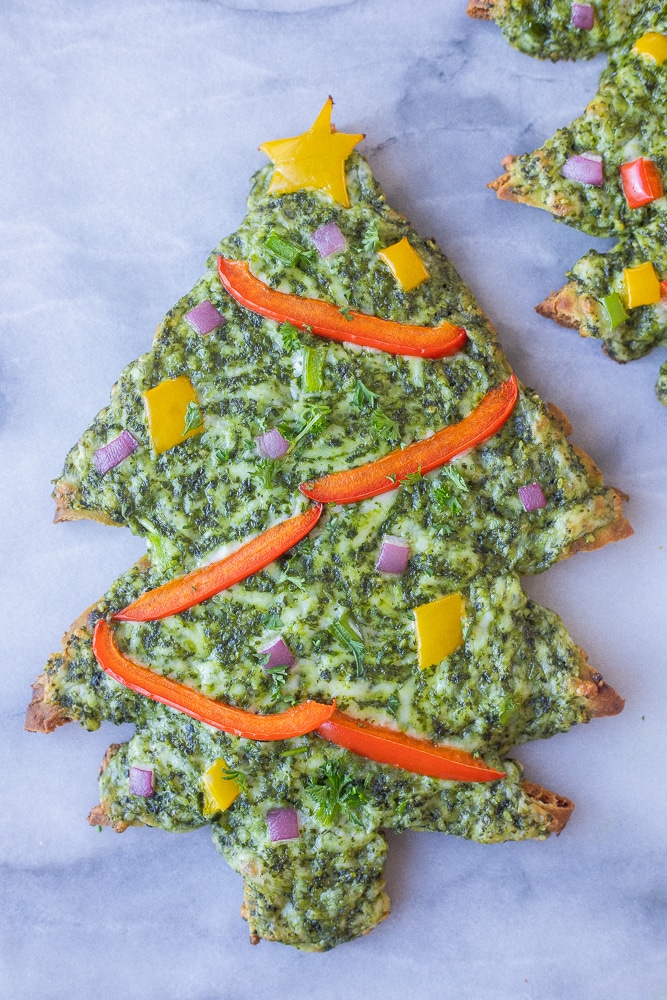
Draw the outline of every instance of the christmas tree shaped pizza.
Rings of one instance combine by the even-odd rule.
[[[70,453],[55,490],[58,521],[85,517],[127,526],[147,539],[147,555],[74,624],[37,682],[26,726],[46,732],[71,719],[95,729],[103,719],[136,725],[132,740],[107,752],[91,822],[124,828],[145,823],[180,832],[209,823],[216,847],[243,878],[251,940],[274,939],[308,950],[323,950],[368,931],[389,913],[383,878],[387,828],[443,831],[487,843],[549,835],[566,822],[572,803],[526,780],[507,752],[513,744],[567,730],[574,723],[618,712],[623,703],[572,641],[558,617],[525,597],[518,575],[541,572],[558,559],[629,534],[618,493],[606,486],[592,460],[567,442],[567,420],[518,383],[471,294],[436,245],[422,238],[387,204],[365,160],[353,149],[363,137],[333,130],[330,99],[309,131],[261,146],[271,161],[253,177],[246,219],[212,254],[203,278],[166,315],[150,351],[124,369],[110,400]]]
[[[467,11],[474,16],[494,19],[510,42],[527,53],[552,59],[589,57],[604,49],[610,54],[596,94],[581,117],[560,130],[537,151],[504,159],[505,173],[491,184],[500,198],[544,208],[556,218],[595,236],[619,236],[618,242],[609,253],[589,252],[568,273],[569,282],[537,307],[539,312],[586,335],[601,339],[607,355],[622,363],[640,357],[667,340],[667,210],[664,194],[667,146],[664,117],[667,106],[667,2],[644,4],[633,0],[598,0],[594,4],[555,0],[547,5],[538,0],[471,0]],[[667,362],[662,365],[657,385],[658,398],[667,406]]]

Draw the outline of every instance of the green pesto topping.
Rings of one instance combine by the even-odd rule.
[[[487,321],[443,253],[387,207],[365,161],[354,153],[348,160],[349,209],[312,190],[272,197],[267,192],[271,167],[257,173],[242,227],[217,247],[200,282],[166,316],[152,350],[124,369],[111,400],[67,457],[63,478],[79,510],[96,511],[146,537],[149,560],[118,578],[83,629],[76,629],[48,667],[49,697],[92,730],[103,720],[135,723],[136,735],[113,756],[101,779],[101,798],[113,823],[146,823],[177,831],[211,823],[216,846],[245,880],[247,918],[258,933],[306,948],[325,949],[371,928],[388,910],[382,875],[386,847],[381,828],[440,830],[486,842],[546,836],[549,820],[525,791],[519,766],[502,758],[513,744],[563,731],[589,716],[576,688],[586,662],[556,615],[526,599],[518,574],[539,572],[615,517],[615,497],[569,445],[537,396],[524,387],[510,420],[488,442],[427,475],[416,472],[387,494],[354,505],[327,507],[310,535],[264,570],[184,613],[148,623],[116,623],[114,636],[124,654],[209,696],[254,712],[271,713],[311,697],[372,722],[477,753],[507,776],[492,783],[444,782],[368,761],[314,734],[278,743],[261,743],[224,734],[119,686],[98,668],[91,653],[90,632],[96,618],[126,605],[142,592],[213,559],[307,506],[297,486],[326,473],[371,461],[463,418],[510,373]],[[466,350],[440,361],[422,361],[330,341],[250,313],[225,294],[216,275],[216,253],[249,261],[252,271],[272,287],[402,322],[433,326],[447,320],[467,328]],[[151,450],[140,396],[147,387],[182,374],[189,376],[206,417],[202,433],[156,457]],[[429,670],[419,669],[412,608],[460,592],[464,607],[464,641],[453,654]],[[299,247],[300,234],[335,221],[349,248],[328,258],[301,255],[291,265],[266,249],[272,233]],[[431,278],[406,294],[376,258],[377,243],[396,243],[408,234]],[[204,802],[201,777],[219,757],[243,790],[228,810],[211,815]],[[133,455],[102,478],[94,471],[93,452],[125,426],[141,443]],[[375,569],[384,536],[401,536],[411,545],[407,571],[393,578]],[[274,845],[267,834],[266,812],[283,806],[299,810],[300,837]],[[223,331],[195,337],[183,316],[206,298],[228,318]],[[274,426],[291,442],[288,453],[276,461],[260,459],[253,439]],[[292,668],[266,669],[262,651],[279,631],[296,659]],[[156,793],[147,800],[129,794],[128,767],[152,766]],[[517,484],[540,481],[548,504],[528,518],[517,493]]]
[[[570,0],[498,0],[493,9],[494,18],[511,44],[532,55],[555,59],[588,57],[602,50],[608,51],[608,63],[601,75],[597,92],[581,116],[557,132],[537,150],[516,157],[508,167],[508,187],[511,197],[550,212],[556,219],[596,236],[617,236],[620,240],[610,252],[589,251],[570,271],[571,286],[566,297],[575,300],[567,323],[579,327],[581,334],[602,339],[607,355],[622,362],[643,356],[655,346],[667,343],[667,310],[663,302],[639,307],[626,316],[623,299],[623,270],[651,259],[661,279],[667,276],[667,209],[664,197],[636,209],[627,204],[619,168],[641,157],[653,160],[664,179],[667,175],[667,139],[663,122],[667,105],[667,65],[633,49],[636,41],[649,31],[667,34],[667,12],[664,3],[595,1],[595,27],[589,32],[572,27]],[[568,157],[593,153],[603,157],[604,183],[599,186],[578,183],[561,175]],[[659,399],[666,404],[667,361],[662,366],[657,388]]]

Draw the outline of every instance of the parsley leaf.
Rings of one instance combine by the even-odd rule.
[[[274,612],[267,612],[262,617],[262,624],[267,628],[273,630],[279,630],[283,627],[283,623],[279,616]]]
[[[379,219],[374,218],[365,229],[360,248],[355,248],[359,252],[365,252],[369,254],[373,254],[379,249],[381,241],[379,234]]]
[[[282,340],[283,346],[287,352],[293,352],[301,347],[301,342],[299,336],[299,330],[290,323],[282,323],[278,330]]]
[[[369,389],[360,379],[356,379],[353,398],[353,405],[362,411],[366,409],[374,409],[378,394]]]
[[[318,804],[316,814],[326,825],[333,825],[343,816],[358,826],[362,826],[361,813],[368,799],[363,786],[354,782],[337,761],[329,761],[321,768],[318,782],[313,780],[307,791]]]
[[[393,716],[395,716],[400,706],[400,700],[396,694],[392,694],[388,700],[386,706],[389,713]]]
[[[397,422],[390,418],[381,409],[375,409],[371,417],[370,424],[372,431],[379,440],[392,444],[398,444],[400,440],[400,434]]]
[[[408,488],[414,488],[419,482],[423,481],[424,477],[421,470],[421,464],[416,472],[406,474],[405,478],[401,481],[401,485]]]
[[[226,767],[222,767],[221,774],[224,780],[228,780],[236,782],[241,792],[243,793],[247,792],[247,776],[244,771],[230,769]]]
[[[265,671],[272,681],[271,699],[273,704],[277,702],[282,701],[288,704],[294,704],[295,700],[295,696],[284,690],[284,685],[288,682],[289,676],[289,668],[285,666],[276,666]]]
[[[340,307],[339,311],[344,317],[348,321],[353,321],[354,317],[350,315],[351,308],[348,304],[344,306]]]
[[[340,643],[351,651],[354,657],[357,670],[357,676],[361,678],[364,674],[364,641],[358,626],[352,620],[349,611],[345,610],[341,617],[330,625],[328,630]]]
[[[456,493],[468,493],[468,486],[460,474],[450,466],[444,466],[440,472],[445,481],[438,486],[433,488],[432,495],[441,514],[459,515],[464,510]]]
[[[303,407],[302,420],[302,426],[297,435],[292,441],[287,454],[291,453],[302,438],[309,433],[315,435],[319,433],[324,427],[326,422],[325,418],[331,412],[331,408],[327,405],[310,401],[306,401]]]
[[[253,479],[267,490],[273,485],[275,473],[277,469],[277,463],[275,460],[266,458],[267,459],[260,459],[253,474]]]
[[[203,423],[203,417],[199,406],[196,402],[190,401],[187,406],[185,416],[185,424],[183,432],[183,436],[190,431],[199,428]]]

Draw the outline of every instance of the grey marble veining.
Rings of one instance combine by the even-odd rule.
[[[593,241],[538,212],[498,202],[486,188],[504,154],[531,149],[580,110],[593,92],[601,63],[547,66],[510,51],[493,25],[467,20],[464,0],[425,0],[411,5],[393,0],[62,0],[4,0],[0,13],[0,435],[2,451],[2,813],[0,819],[0,994],[4,1000],[86,1000],[93,995],[130,1000],[335,1000],[351,997],[441,1000],[628,1000],[667,997],[665,802],[667,413],[653,397],[656,356],[620,368],[605,358],[599,347],[536,316],[533,309]],[[330,92],[339,129],[366,132],[364,150],[393,205],[440,242],[488,312],[519,375],[571,416],[577,442],[595,457],[609,481],[630,494],[633,539],[569,561],[525,583],[531,595],[561,613],[572,633],[627,701],[624,713],[517,752],[532,778],[578,802],[567,831],[551,841],[486,847],[432,834],[391,836],[388,884],[395,910],[370,936],[325,955],[303,955],[279,945],[250,946],[239,914],[241,882],[216,855],[206,830],[178,838],[152,829],[100,834],[84,821],[97,796],[97,764],[117,732],[108,725],[92,735],[71,725],[46,738],[21,731],[29,685],[66,627],[143,549],[128,532],[85,523],[53,526],[50,485],[68,448],[104,402],[121,367],[149,346],[154,326],[199,273],[210,248],[241,221],[250,174],[264,162],[257,145],[307,128]]]

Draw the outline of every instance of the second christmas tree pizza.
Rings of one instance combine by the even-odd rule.
[[[566,731],[572,724],[620,711],[623,702],[576,646],[557,615],[526,598],[519,576],[544,571],[557,560],[629,534],[619,492],[606,486],[592,460],[568,442],[568,420],[518,381],[504,359],[491,326],[441,250],[388,206],[369,166],[355,148],[363,136],[334,130],[329,99],[313,125],[299,136],[263,145],[271,162],[253,177],[246,216],[238,230],[217,246],[200,281],[165,316],[151,349],[122,372],[109,402],[70,452],[55,489],[58,521],[85,517],[128,526],[147,541],[147,555],[76,622],[36,683],[27,728],[47,732],[72,719],[93,730],[104,720],[135,723],[135,735],[106,755],[92,822],[115,827],[154,825],[176,832],[210,824],[216,847],[243,878],[251,940],[274,939],[308,950],[324,950],[371,930],[390,910],[383,877],[387,828],[443,831],[487,843],[545,837],[563,828],[573,804],[528,780],[507,752],[517,743]]]
[[[552,59],[589,57],[600,51],[608,51],[608,63],[601,76],[598,90],[581,117],[559,130],[538,150],[504,159],[505,173],[491,184],[501,198],[545,209],[558,219],[596,236],[618,236],[618,242],[608,253],[589,252],[569,271],[567,284],[538,307],[538,311],[563,325],[577,328],[582,335],[600,339],[608,356],[625,363],[667,342],[667,210],[664,193],[667,152],[664,118],[667,107],[667,2],[646,4],[631,0],[597,0],[593,3],[572,3],[559,0],[546,4],[539,0],[471,0],[467,9],[472,16],[494,19],[510,42],[529,54]],[[663,363],[657,383],[658,398],[667,406],[667,365]]]

